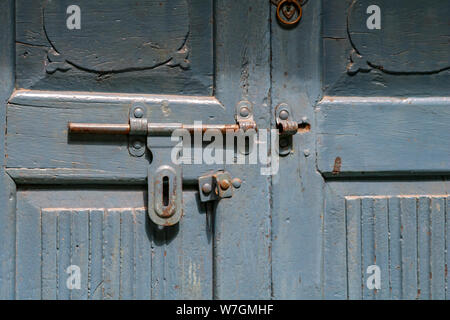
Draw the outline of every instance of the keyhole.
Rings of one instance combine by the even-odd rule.
[[[164,178],[163,176],[163,186],[162,199],[164,207],[167,207],[169,204],[169,179],[166,175]]]

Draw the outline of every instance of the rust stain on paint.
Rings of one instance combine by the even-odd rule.
[[[342,164],[342,161],[340,157],[337,157],[335,160],[333,169],[332,174],[334,175],[338,175],[340,173]]]

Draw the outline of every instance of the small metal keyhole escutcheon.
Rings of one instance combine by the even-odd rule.
[[[276,12],[277,18],[282,25],[289,26],[291,27],[296,25],[300,21],[302,17],[302,11],[301,0],[272,0],[272,3],[277,6]]]

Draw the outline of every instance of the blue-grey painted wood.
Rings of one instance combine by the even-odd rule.
[[[374,226],[374,211],[372,199],[365,198],[361,200],[361,210],[362,238],[361,237],[362,246],[361,244],[362,269],[365,280],[366,271],[369,266],[374,265],[376,259],[375,256],[375,241],[374,237],[375,233]],[[375,298],[374,290],[369,290],[363,281],[363,293],[362,298],[366,300]]]
[[[359,65],[354,69],[361,67],[361,71],[373,68],[379,68],[385,72],[398,73],[435,73],[450,67],[450,54],[448,48],[449,31],[448,20],[448,4],[440,0],[429,0],[424,10],[422,0],[398,0],[394,2],[387,0],[380,0],[375,4],[380,8],[381,20],[379,29],[367,29],[368,8],[375,3],[370,0],[355,0],[349,8],[348,21],[348,33],[353,47],[357,54],[353,54],[353,63]]]
[[[71,261],[72,253],[72,228],[71,230],[72,215],[77,213],[76,211],[71,209],[63,209],[58,212],[58,224],[57,241],[58,245],[57,256],[57,273],[58,277],[57,298],[62,300],[66,300],[70,299],[71,295],[71,291],[67,283],[69,274],[66,273],[66,270],[72,265]]]
[[[17,232],[17,259],[22,264],[17,271],[18,298],[46,299],[211,299],[213,291],[212,274],[212,236],[206,221],[206,217],[195,192],[189,191],[184,193],[185,216],[182,222],[184,228],[158,234],[149,220],[146,208],[142,207],[144,199],[144,192],[136,190],[106,189],[77,190],[65,189],[42,189],[39,187],[18,191]],[[80,267],[80,290],[70,290],[66,284],[70,276],[67,272],[70,265]],[[101,207],[107,203],[111,208]]]
[[[58,276],[57,268],[58,264],[57,251],[59,250],[57,238],[58,234],[58,211],[54,210],[47,210],[43,209],[41,213],[42,229],[42,269],[41,273],[42,281],[42,300],[57,300]]]
[[[450,99],[446,97],[397,99],[386,97],[382,98],[360,97],[327,97],[317,106],[318,144],[318,168],[324,175],[333,176],[356,175],[362,173],[367,173],[375,175],[390,174],[407,174],[416,173],[427,174],[448,173],[450,169],[450,148],[448,148],[450,137],[448,126],[450,122]],[[341,164],[336,166],[337,157],[341,158]]]
[[[212,299],[213,289],[213,269],[212,236],[207,221],[207,217],[196,193],[191,191],[185,191],[183,195],[184,211],[184,216],[178,225],[166,230],[160,230],[155,226],[151,226],[154,237],[152,244],[152,299]]]
[[[448,211],[446,211],[446,197],[432,197],[430,200],[431,204],[430,217],[430,223],[431,233],[430,238],[431,254],[429,258],[430,264],[430,284],[431,290],[429,299],[441,300],[445,299],[446,291],[446,270],[447,266],[445,260],[445,253],[446,249],[445,245],[447,235],[445,229],[446,224],[448,224],[447,217]]]
[[[275,15],[275,6],[271,7],[271,33],[272,65],[271,70],[272,88],[271,101],[271,114],[273,115],[278,104],[287,103],[292,111],[292,119],[300,123],[305,121],[311,125],[311,131],[297,134],[293,138],[293,152],[287,156],[280,158],[280,170],[272,179],[272,263],[273,297],[277,299],[318,299],[322,297],[321,276],[321,268],[323,213],[323,179],[316,170],[315,137],[316,133],[314,107],[322,94],[321,22],[322,1],[309,1],[304,7],[304,12],[301,22],[295,28],[287,29],[280,26]],[[275,126],[273,118],[271,126]]]
[[[419,96],[423,97],[448,96],[448,83],[450,75],[448,49],[448,28],[446,14],[446,10],[435,10],[440,6],[447,8],[442,1],[436,0],[427,2],[427,9],[423,10],[423,4],[419,1],[379,1],[375,3],[365,0],[346,0],[336,1],[324,0],[322,12],[323,63],[324,69],[323,77],[325,94],[332,96],[387,96],[404,97]],[[366,14],[367,6],[377,4],[381,10],[381,29],[367,30],[366,22],[370,15]],[[359,42],[355,49],[360,49],[364,57],[354,53],[355,47],[350,40],[349,35],[353,31],[354,36],[367,43],[366,47]],[[348,70],[357,71],[359,67],[366,70],[350,76]],[[355,22],[365,31],[355,35],[359,30],[354,29]],[[361,4],[365,5],[356,15],[353,9]],[[421,22],[412,29],[407,27],[408,23],[413,23],[417,21]],[[431,29],[433,34],[430,38],[426,36]],[[408,32],[400,32],[403,27],[408,28]],[[416,72],[426,70],[431,71],[427,73]],[[372,63],[372,67],[368,65],[367,60]],[[384,45],[377,45],[381,40]],[[428,49],[426,43],[431,45]]]
[[[357,198],[350,199],[346,199],[345,209],[346,213],[345,219],[346,219],[347,249],[347,263],[348,285],[348,299],[361,300],[362,298],[362,292],[364,284],[364,272],[361,263],[362,259],[361,244],[362,235],[361,234],[361,201]]]
[[[146,0],[133,4],[119,0],[94,3],[88,0],[81,0],[76,3],[81,9],[81,30],[68,30],[66,26],[66,8],[73,3],[68,0],[53,2],[45,0],[35,1],[17,0],[17,30],[16,34],[17,84],[18,88],[37,90],[59,90],[182,94],[205,95],[213,95],[213,32],[212,1],[196,0],[172,0],[168,1]],[[63,68],[55,71],[53,65]]]
[[[390,281],[391,299],[398,300],[402,298],[402,269],[401,258],[402,254],[401,247],[401,232],[402,228],[400,218],[400,199],[396,197],[388,199],[389,213],[389,249],[390,265],[389,269],[390,277],[389,279]]]
[[[121,242],[120,259],[120,299],[130,300],[135,297],[134,290],[135,280],[134,282],[135,270],[135,240],[134,242],[135,233],[134,226],[136,221],[135,220],[134,212],[131,210],[122,210],[120,214],[120,238]]]
[[[215,216],[214,257],[214,299],[269,299],[271,295],[270,200],[270,181],[267,177],[260,175],[260,166],[226,165],[226,169],[235,177],[241,178],[243,185],[234,195],[232,199],[224,199],[218,204]],[[248,100],[253,104],[255,120],[259,128],[268,128],[270,124],[270,30],[269,17],[271,4],[267,1],[262,2],[218,0],[215,4],[216,22],[215,30],[216,48],[216,96],[224,105],[234,107],[240,100]]]
[[[22,199],[22,195],[18,193],[16,217],[16,264],[15,293],[17,299],[41,299],[41,220],[41,215],[40,210]],[[56,270],[57,274],[60,274],[59,270]]]
[[[445,272],[447,258],[445,250],[449,231],[446,231],[448,198],[445,194],[450,183],[423,179],[418,183],[414,180],[395,181],[387,182],[379,180],[354,180],[339,182],[328,182],[325,218],[325,292],[336,293],[342,285],[342,279],[347,279],[348,299],[444,299],[446,295],[448,277]],[[377,290],[368,290],[367,279],[371,274],[367,274],[367,266],[377,265],[381,272],[381,288]],[[332,262],[335,271],[327,267],[327,263]],[[339,280],[326,277],[328,272]],[[347,257],[345,261],[339,258],[340,254]],[[335,253],[330,249],[339,250]],[[344,211],[346,216],[340,216]],[[341,222],[346,222],[343,228]],[[346,271],[342,274],[341,269]]]
[[[389,218],[388,205],[388,200],[375,198],[373,201],[374,233],[374,250],[375,254],[374,265],[383,266],[380,268],[381,284],[379,289],[374,290],[375,299],[380,300],[384,300],[389,299],[390,295],[389,278],[389,235],[388,222]]]
[[[103,231],[103,220],[104,210],[98,209],[90,210],[89,223],[89,240],[90,256],[88,272],[89,283],[88,286],[88,298],[94,300],[99,300],[102,298],[103,284],[103,241],[104,236]],[[142,232],[137,233],[141,234]]]
[[[325,202],[323,222],[323,241],[321,274],[322,284],[322,294],[324,299],[333,299],[331,300],[345,299],[349,296],[346,290],[349,290],[347,276],[346,272],[347,268],[347,256],[346,252],[347,248],[346,241],[345,202],[344,198],[335,193],[329,183],[325,185]],[[361,296],[363,289],[361,287]]]
[[[0,233],[0,299],[11,299],[15,297],[15,255],[14,251],[15,245],[15,184],[5,172],[4,170],[6,163],[5,151],[6,103],[13,90],[15,77],[14,62],[14,0],[7,0],[0,3],[0,21],[2,21],[2,26],[0,29],[0,160],[0,224],[1,228]]]
[[[7,168],[84,169],[91,170],[85,175],[76,171],[62,171],[56,175],[51,174],[47,176],[43,170],[33,171],[42,177],[39,182],[60,180],[66,182],[79,178],[83,180],[93,179],[93,183],[119,180],[120,183],[136,183],[145,184],[149,162],[148,157],[137,158],[129,156],[128,147],[128,138],[124,136],[115,137],[67,136],[67,122],[128,123],[129,106],[134,103],[141,103],[146,109],[151,122],[179,122],[191,124],[195,121],[202,121],[206,124],[217,123],[234,123],[233,114],[235,108],[225,108],[216,98],[187,96],[87,93],[32,91],[19,90],[14,93],[8,108],[8,123],[10,128],[7,141],[8,149]],[[185,180],[193,181],[218,165],[202,166],[187,165],[183,171]]]
[[[121,210],[113,209],[105,210],[103,230],[104,237],[103,246],[103,257],[104,261],[103,268],[104,281],[103,286],[103,300],[120,299],[120,265],[121,237],[120,230],[121,222],[120,220]]]
[[[80,288],[75,290],[71,290],[71,300],[86,300],[88,297],[88,286],[89,276],[85,276],[89,268],[89,210],[83,209],[72,212],[71,217],[71,264],[79,267],[84,274],[80,279]]]

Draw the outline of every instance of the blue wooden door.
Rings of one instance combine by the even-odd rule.
[[[299,1],[303,7],[300,23],[289,27],[279,21],[277,11],[278,0],[238,1],[232,0],[52,1],[4,0],[0,5],[0,156],[0,299],[443,299],[447,298],[448,233],[450,149],[448,6],[444,1],[387,1],[345,0]],[[128,135],[70,135],[67,122],[123,124],[129,122],[130,110],[138,106],[152,123],[173,123],[236,124],[236,108],[242,104],[251,106],[258,129],[276,129],[279,106],[289,108],[291,120],[299,125],[296,134],[280,140],[279,170],[271,175],[261,175],[262,164],[183,165],[183,217],[177,225],[162,229],[150,221],[147,211],[156,198],[147,184],[158,171],[151,165],[160,161],[158,151],[147,150],[142,156],[130,155]],[[224,170],[243,182],[231,197],[210,205],[202,202],[198,183],[200,176]],[[288,8],[279,12],[280,18],[293,19]]]

